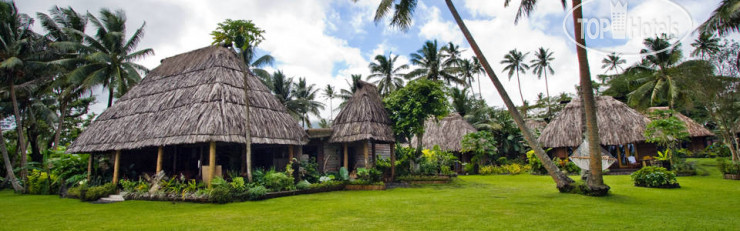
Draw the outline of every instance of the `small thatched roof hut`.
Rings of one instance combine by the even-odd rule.
[[[676,112],[672,114],[680,120],[684,122],[688,131],[690,137],[705,137],[714,136],[715,134],[710,131],[700,124],[688,117],[679,112]],[[648,109],[648,111],[663,110],[669,110],[669,107],[652,107]]]
[[[432,149],[435,145],[439,145],[442,150],[447,151],[458,152],[462,150],[461,141],[466,134],[477,132],[477,130],[461,116],[457,113],[452,113],[438,122],[435,118],[429,118],[425,123],[425,132],[422,138],[423,140],[422,145],[424,149]],[[411,142],[411,147],[416,147],[418,144],[418,138],[414,137]]]
[[[616,100],[609,96],[600,96],[596,97],[597,111],[597,118],[600,138],[602,145],[621,145],[645,140],[644,131],[649,119],[645,116],[621,102]],[[557,117],[552,120],[542,132],[538,140],[544,147],[549,147],[553,148],[562,147],[575,147],[580,145],[583,141],[582,126],[582,111],[581,107],[582,103],[580,99],[575,99],[567,104]]]
[[[525,122],[525,124],[530,130],[535,131],[542,131],[546,128],[547,124],[548,123],[542,120],[530,119],[526,119]]]
[[[67,151],[72,153],[112,151],[172,145],[216,142],[245,143],[245,121],[243,69],[239,59],[232,50],[218,46],[209,46],[161,60],[161,65],[151,71],[141,82],[122,97],[111,107],[104,111],[72,144]],[[308,142],[307,134],[299,125],[297,121],[288,114],[287,110],[258,79],[251,74],[248,79],[250,107],[250,123],[252,144],[277,144],[300,145]]]
[[[344,143],[367,140],[393,143],[395,140],[391,126],[391,121],[379,95],[377,87],[369,83],[363,81],[359,81],[356,91],[353,96],[335,118],[332,126],[333,132],[329,142],[334,143]]]

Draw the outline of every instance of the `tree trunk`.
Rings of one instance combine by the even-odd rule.
[[[2,155],[6,171],[7,176],[7,180],[10,181],[13,188],[16,193],[23,193],[24,189],[19,183],[13,171],[13,168],[11,164],[11,161],[8,154],[4,136],[3,135],[2,126],[0,126],[0,150],[2,153]]]
[[[29,114],[31,122],[29,123],[29,127],[27,130],[28,140],[31,151],[30,157],[32,162],[43,163],[43,156],[39,147],[38,142],[39,133],[38,131],[37,120],[33,111],[29,110]]]
[[[481,87],[480,80],[481,82],[480,75],[478,75],[478,80],[479,96],[480,100],[483,100],[482,95]]]
[[[25,183],[27,176],[27,154],[25,138],[23,131],[22,120],[20,113],[16,96],[14,82],[14,78],[11,78],[10,85],[10,91],[16,126],[18,138],[19,148],[18,148],[20,156],[20,167],[22,168],[20,174],[20,180]]]
[[[60,140],[61,132],[63,128],[64,120],[66,117],[66,111],[67,103],[65,99],[62,99],[60,103],[60,114],[59,119],[55,133],[52,150],[56,150],[58,148]]]
[[[547,99],[546,101],[548,110],[547,115],[548,119],[552,119],[551,116],[551,100],[549,92],[549,87],[547,75],[547,74],[546,70],[544,74],[545,74],[546,88]]]
[[[581,36],[582,24],[578,22],[582,19],[582,7],[578,7],[573,11],[574,29],[574,35],[577,44],[583,45],[583,47],[577,45],[577,55],[579,63],[580,77],[580,83],[584,110],[585,110],[587,136],[589,143],[589,147],[590,161],[589,165],[590,175],[587,184],[591,191],[596,192],[600,195],[604,195],[608,193],[609,187],[604,185],[602,175],[602,161],[601,150],[596,113],[596,108],[588,63],[587,52],[585,48],[586,44],[585,39]],[[572,6],[575,7],[581,5],[581,0],[572,0]]]
[[[522,101],[522,106],[524,106],[524,102],[521,86],[519,75],[519,71],[517,68],[517,78],[519,91],[520,97]],[[526,114],[523,116],[526,117]]]
[[[110,108],[112,106],[114,94],[114,90],[110,85],[109,88],[109,97],[108,101],[107,108]]]
[[[521,131],[525,139],[535,152],[535,154],[540,160],[548,172],[555,182],[558,189],[562,192],[567,192],[572,190],[574,181],[566,175],[561,172],[554,163],[547,155],[538,142],[530,130],[526,126],[522,117],[508,95],[500,81],[496,75],[480,49],[452,3],[451,0],[445,0],[448,7],[465,37],[491,80],[499,93],[508,109],[509,112]]]
[[[249,98],[248,71],[246,63],[242,63],[244,68],[243,75],[244,94],[245,122],[245,141],[247,176],[248,182],[252,182],[252,161],[251,138],[251,130],[250,105]]]

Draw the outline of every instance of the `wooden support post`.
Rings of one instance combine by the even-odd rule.
[[[374,141],[371,141],[371,162],[373,166],[375,166],[377,157],[376,156],[376,146]]]
[[[395,151],[395,144],[390,144],[390,150],[391,168],[391,181],[393,181],[395,176],[395,164],[396,160]]]
[[[120,150],[116,150],[114,156],[114,166],[113,179],[112,183],[115,185],[119,184],[118,183],[119,171],[120,159],[120,155],[121,151]]]
[[[294,147],[293,145],[289,145],[289,158],[288,162],[292,161],[294,157]]]
[[[212,188],[212,180],[214,177],[216,173],[216,143],[212,141],[211,143],[210,141],[209,161],[209,174],[207,180],[207,182],[208,188]]]
[[[368,142],[370,141],[363,141],[363,146],[364,162],[364,166],[365,168],[369,168],[368,163]]]
[[[93,154],[89,154],[87,170],[87,181],[90,182],[92,173],[92,169],[93,161],[94,157]]]
[[[348,164],[348,147],[347,143],[343,143],[343,167],[349,171]]]
[[[157,156],[156,169],[155,174],[157,174],[161,171],[162,171],[163,152],[163,146],[159,146],[161,147],[158,147],[158,152]]]
[[[619,168],[623,168],[622,159],[621,150],[620,152],[620,148],[621,147],[617,146],[617,152],[618,160],[618,164]]]

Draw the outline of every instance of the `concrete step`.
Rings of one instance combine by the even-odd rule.
[[[110,196],[105,198],[101,198],[96,202],[105,203],[109,203],[120,202],[125,201],[125,200],[122,195],[118,194],[116,195],[108,195]]]

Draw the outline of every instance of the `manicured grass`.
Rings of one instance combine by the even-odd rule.
[[[473,229],[514,230],[736,230],[740,225],[740,181],[723,180],[716,169],[714,160],[702,160],[698,163],[711,174],[709,176],[679,177],[680,189],[654,189],[634,187],[629,176],[605,176],[605,182],[612,187],[611,196],[600,198],[558,193],[550,177],[525,175],[509,176],[462,176],[450,185],[395,189],[383,191],[346,191],[286,197],[255,202],[234,203],[223,205],[138,201],[129,201],[111,204],[93,204],[50,196],[16,195],[7,190],[0,192],[0,230],[119,230],[202,230],[206,229],[223,230],[265,229],[378,230],[450,230]]]

